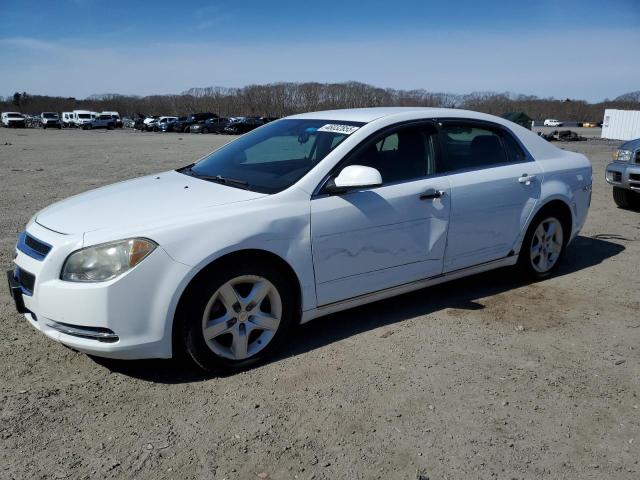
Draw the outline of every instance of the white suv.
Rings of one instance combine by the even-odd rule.
[[[546,119],[545,118],[543,126],[556,127],[560,127],[564,124],[558,120],[554,119]]]

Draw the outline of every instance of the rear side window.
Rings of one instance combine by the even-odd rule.
[[[521,147],[511,135],[507,133],[502,133],[502,140],[507,153],[509,162],[514,163],[522,162],[526,160],[526,155]]]
[[[440,163],[438,170],[444,172],[458,170],[486,168],[494,165],[509,162],[509,157],[503,146],[500,132],[492,129],[452,123],[443,125],[441,129],[441,140],[444,157]]]

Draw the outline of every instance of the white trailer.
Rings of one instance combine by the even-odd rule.
[[[630,140],[640,138],[640,111],[636,111],[612,109],[605,109],[601,135],[602,138],[621,140]]]

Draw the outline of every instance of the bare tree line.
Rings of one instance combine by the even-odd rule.
[[[47,111],[67,111],[82,109],[95,111],[114,110],[123,115],[131,116],[139,113],[151,115],[171,114],[184,115],[194,112],[213,112],[222,116],[243,115],[278,117],[308,111],[344,108],[387,106],[415,106],[461,108],[499,115],[509,112],[523,111],[533,119],[556,118],[567,121],[601,121],[605,108],[640,109],[640,91],[627,93],[613,100],[605,100],[599,103],[589,103],[583,100],[562,100],[510,93],[476,92],[465,95],[429,92],[423,89],[409,90],[385,89],[358,82],[332,83],[303,83],[284,82],[260,85],[251,85],[241,88],[210,87],[190,89],[178,95],[131,96],[115,94],[94,95],[84,99],[80,99],[16,93],[12,97],[0,98],[1,111],[15,110],[31,114]]]

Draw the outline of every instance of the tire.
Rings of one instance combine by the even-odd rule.
[[[108,124],[107,127],[108,130],[112,130],[115,129],[115,125],[113,124]]]
[[[545,210],[536,215],[530,225],[524,238],[518,260],[518,267],[527,278],[539,279],[547,277],[552,274],[564,256],[570,233],[563,216],[555,210]]]
[[[291,326],[297,322],[299,314],[293,287],[280,269],[260,260],[243,262],[235,260],[227,262],[204,274],[190,290],[179,317],[177,327],[184,352],[203,370],[216,373],[227,373],[243,370],[263,362],[277,351],[286,338]],[[261,292],[265,295],[255,305],[250,296],[255,292]],[[205,329],[211,336],[205,339]]]
[[[201,133],[206,134],[210,133],[209,132],[208,127],[207,129],[206,127],[202,129],[201,132]]]
[[[636,192],[618,187],[613,187],[613,197],[614,201],[619,208],[626,209],[640,209],[640,194],[636,193]]]
[[[48,128],[46,126],[46,125],[43,124],[42,127],[44,129]]]

